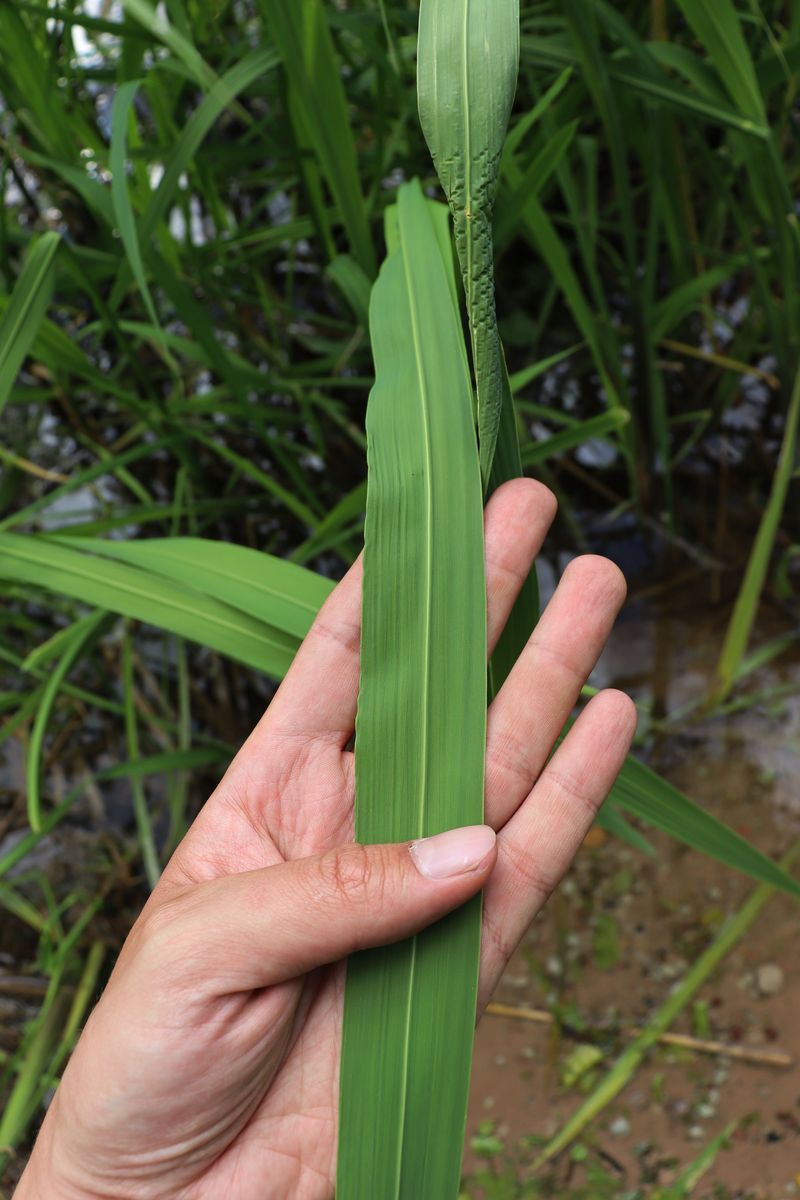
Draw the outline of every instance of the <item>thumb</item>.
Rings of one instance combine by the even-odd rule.
[[[495,833],[488,825],[459,828],[411,843],[379,845],[348,844],[315,857],[296,860],[198,885],[173,909],[171,944],[174,961],[175,948],[184,946],[196,965],[201,954],[211,982],[224,974],[226,990],[252,990],[286,981],[358,950],[396,941],[415,933],[465,902],[482,888],[496,861]],[[177,938],[174,921],[182,927]]]

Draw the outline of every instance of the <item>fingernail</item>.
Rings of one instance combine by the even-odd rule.
[[[493,829],[485,824],[451,830],[415,842],[410,845],[410,854],[419,872],[431,879],[442,879],[473,872],[483,863],[495,844],[495,834]]]

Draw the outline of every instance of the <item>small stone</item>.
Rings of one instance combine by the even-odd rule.
[[[709,1119],[715,1115],[715,1108],[712,1104],[706,1103],[701,1103],[696,1106],[695,1112],[698,1118],[705,1120]]]
[[[496,1055],[494,1060],[496,1066],[501,1067],[506,1065],[507,1060],[505,1055]]]
[[[609,1133],[615,1137],[625,1137],[630,1133],[631,1129],[630,1122],[623,1116],[617,1116],[611,1123],[609,1127]]]
[[[762,996],[769,996],[777,994],[782,989],[784,982],[784,973],[781,967],[776,964],[768,963],[758,967],[756,974],[757,987]]]
[[[495,1100],[493,1096],[485,1096],[483,1102],[483,1107],[487,1110],[491,1110],[495,1105]]]
[[[546,969],[548,974],[554,977],[560,976],[563,971],[563,964],[561,959],[555,955],[551,955],[546,962]]]
[[[687,1134],[688,1137],[693,1140],[702,1140],[705,1135],[705,1131],[703,1127],[699,1125],[693,1125],[688,1129]]]

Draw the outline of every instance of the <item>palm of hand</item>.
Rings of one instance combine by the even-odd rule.
[[[95,1195],[246,1200],[268,1194],[276,1199],[329,1200],[334,1189],[338,1069],[345,967],[339,962],[255,991],[237,955],[202,956],[195,945],[161,939],[161,955],[153,951],[152,929],[170,931],[169,913],[209,886],[243,872],[317,855],[353,839],[353,757],[347,747],[353,731],[358,680],[360,569],[358,563],[328,601],[272,704],[170,862],[129,941],[57,1094],[57,1103],[82,1111],[72,1138],[73,1161],[82,1158]],[[485,891],[480,1003],[484,1005],[518,940],[568,865],[617,772],[633,734],[633,706],[621,693],[605,692],[592,700],[549,763],[548,755],[605,641],[625,591],[619,572],[605,560],[589,557],[572,562],[526,649],[489,712],[485,818],[498,832],[498,860]],[[496,639],[554,512],[550,493],[529,481],[517,481],[496,492],[486,510],[489,645]],[[320,928],[316,962],[325,962],[325,928]],[[109,1087],[97,1083],[99,1055],[103,1055]],[[127,1012],[122,1034],[114,1010]]]

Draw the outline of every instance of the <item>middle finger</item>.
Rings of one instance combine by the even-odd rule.
[[[486,781],[486,821],[499,830],[522,803],[542,769],[608,637],[627,590],[623,575],[613,563],[599,556],[585,555],[572,561],[516,663],[489,710],[487,729]]]

